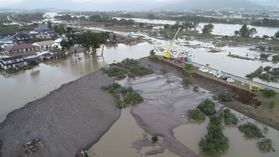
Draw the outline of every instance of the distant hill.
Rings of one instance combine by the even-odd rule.
[[[28,10],[33,9],[53,9],[64,10],[85,11],[117,11],[121,10],[132,11],[139,11],[144,10],[146,11],[156,7],[161,7],[171,2],[158,2],[155,0],[142,0],[132,1],[108,2],[104,1],[102,2],[92,1],[76,2],[72,0],[25,0],[21,2],[21,3],[9,6],[9,8],[16,9],[24,9]],[[171,3],[179,1],[177,0],[173,0]]]
[[[279,1],[277,0],[248,0],[250,1],[257,4],[262,5],[267,5],[275,7],[279,7]]]
[[[240,9],[238,8],[251,9],[261,8],[263,7],[259,5],[254,3],[247,0],[181,0],[183,1],[171,4],[161,7],[156,8],[156,10],[184,10],[203,9],[221,9],[225,8]]]

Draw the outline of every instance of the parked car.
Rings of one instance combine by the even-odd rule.
[[[202,69],[201,71],[204,72],[208,72],[210,70],[206,69]]]
[[[211,70],[209,72],[210,74],[214,74],[218,71]]]
[[[231,77],[223,77],[223,80],[226,80],[228,82],[234,82],[234,79]]]

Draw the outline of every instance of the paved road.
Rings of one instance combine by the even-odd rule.
[[[234,78],[234,80],[236,80],[244,83],[245,84],[256,84],[260,86],[262,87],[260,88],[266,88],[273,89],[275,92],[279,93],[279,89],[274,87],[264,85],[256,82],[250,81],[246,79],[239,77],[239,76],[237,77],[225,72],[222,72],[224,76],[226,76]],[[200,67],[204,65],[202,65],[192,62],[193,65],[197,67]],[[204,76],[209,77],[209,76],[204,74],[205,72],[198,71],[198,73]],[[213,70],[215,71],[217,70],[209,67],[206,67],[205,65],[205,68],[209,70]],[[219,79],[220,78],[214,77],[212,74],[212,78],[216,79],[214,80],[223,81]],[[168,60],[166,61],[171,62],[173,61],[169,61]],[[182,66],[181,66],[181,67],[185,68]]]
[[[250,81],[246,79],[239,77],[239,76],[237,77],[230,74],[222,71],[223,75],[226,76],[234,78],[234,80],[236,80],[244,83],[245,84],[256,84],[260,86],[262,87],[260,88],[267,88],[272,89],[276,92],[279,93],[279,89],[274,87],[261,84],[261,83]],[[209,67],[205,67],[207,68],[205,69],[214,70],[216,71],[217,70]],[[191,63],[195,66],[201,67],[200,66],[200,65],[193,63]],[[204,72],[197,72],[202,74]],[[205,76],[207,76],[206,74]],[[219,78],[218,80],[220,80]]]

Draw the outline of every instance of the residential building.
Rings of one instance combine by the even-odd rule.
[[[22,44],[20,45],[15,45],[8,47],[3,48],[3,50],[7,53],[19,53],[29,51],[35,50],[39,47],[34,45],[28,44]]]
[[[9,32],[1,32],[0,35],[1,38],[12,36],[15,35],[13,33]]]
[[[54,43],[54,41],[50,41],[52,40],[48,41],[45,41],[33,43],[32,45],[37,46],[41,49],[50,48],[52,48],[52,46]]]
[[[25,62],[23,57],[21,56],[13,56],[15,57],[1,58],[0,60],[0,64],[3,69],[13,68],[17,68],[25,66]]]
[[[35,28],[35,31],[39,33],[47,31],[52,31],[54,30],[50,28],[49,29],[47,25],[38,25],[38,28]]]
[[[17,32],[14,36],[15,39],[19,41],[28,41],[32,39],[32,36],[29,35],[29,32],[25,31],[20,31],[22,32]]]

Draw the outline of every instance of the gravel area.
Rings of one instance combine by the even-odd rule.
[[[99,140],[99,139],[119,117],[121,112],[116,106],[112,95],[100,89],[101,86],[111,84],[115,80],[104,75],[102,71],[97,71],[74,81],[63,85],[58,89],[50,92],[47,96],[27,104],[23,107],[10,113],[4,122],[0,124],[0,157],[14,157],[19,156],[23,157],[28,155],[23,153],[23,147],[25,143],[34,139],[39,139],[37,150],[33,155],[35,157],[40,157],[45,156],[49,157],[53,156],[66,157],[75,156],[76,152],[82,148],[88,149]]]

